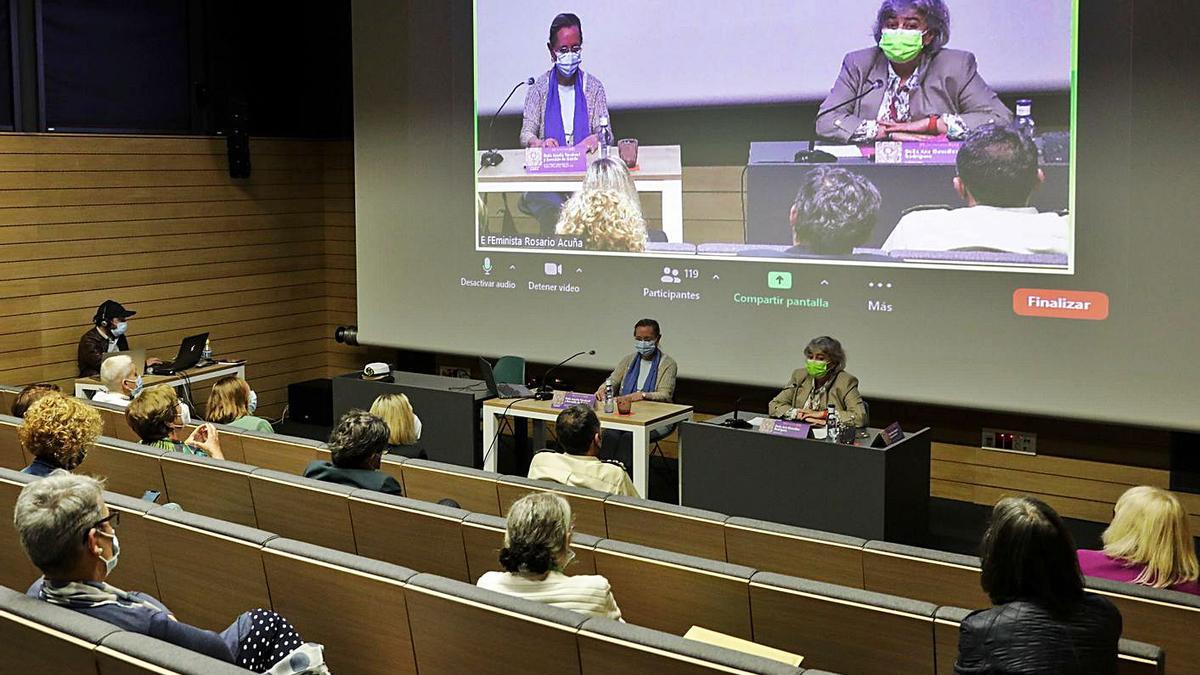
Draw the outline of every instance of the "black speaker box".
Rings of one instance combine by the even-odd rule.
[[[332,427],[332,379],[314,379],[288,385],[288,418],[294,421],[306,424]]]

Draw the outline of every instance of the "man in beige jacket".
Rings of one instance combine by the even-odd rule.
[[[561,411],[556,421],[556,435],[564,453],[547,450],[537,453],[533,458],[528,475],[529,479],[547,479],[557,483],[623,495],[639,496],[625,468],[617,460],[603,460],[598,457],[600,446],[600,423],[594,411],[586,406],[578,405]]]

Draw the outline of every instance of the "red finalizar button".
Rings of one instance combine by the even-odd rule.
[[[1088,291],[1035,289],[1017,289],[1013,296],[1013,308],[1015,313],[1022,316],[1090,320],[1105,320],[1109,314],[1109,298],[1105,293]]]

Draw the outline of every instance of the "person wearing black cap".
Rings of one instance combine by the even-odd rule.
[[[106,353],[130,350],[125,333],[128,326],[127,319],[137,313],[129,310],[116,301],[110,299],[103,302],[98,308],[93,318],[94,327],[86,332],[79,340],[77,358],[80,377],[92,377],[99,374],[100,365]],[[151,365],[162,362],[155,358],[148,358],[145,365]]]

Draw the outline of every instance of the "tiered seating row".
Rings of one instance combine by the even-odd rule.
[[[591,673],[800,673],[800,669],[647,629],[583,615],[483,590],[470,584],[277,536],[265,531],[136,502],[125,496],[105,493],[110,507],[121,510],[122,565],[113,576],[113,583],[154,593],[185,621],[210,629],[222,629],[248,607],[269,607],[288,617],[306,637],[325,643],[327,660],[336,673],[554,672]],[[144,672],[106,669],[107,652],[123,648],[107,644],[117,629],[70,612],[19,597],[0,589],[0,637],[1,649],[11,650],[12,664],[43,660],[51,667],[37,672],[88,672],[113,672]],[[152,672],[225,672],[218,669],[180,667],[169,645],[158,643],[143,648],[157,656],[142,658],[165,669]],[[9,470],[0,470],[0,494],[8,512],[22,484],[34,479]],[[31,580],[14,573],[10,558],[17,554],[10,530],[4,542],[3,584],[20,587]],[[150,569],[125,570],[125,562],[140,561]],[[69,650],[50,646],[51,639],[69,645]]]
[[[475,529],[462,534],[468,558],[476,564],[468,580],[495,566],[495,554],[503,524],[498,520],[481,529],[485,514],[499,512],[518,497],[532,490],[553,490],[570,499],[577,514],[577,530],[600,531],[600,523],[612,540],[655,543],[664,548],[693,550],[708,558],[872,591],[898,593],[938,605],[981,607],[990,603],[979,587],[977,558],[853,538],[583,490],[419,460],[385,462],[385,468],[404,484],[408,495],[434,499],[450,496],[485,513],[463,520]],[[395,538],[351,548],[352,524],[343,507],[329,506],[328,483],[305,488],[313,504],[288,496],[298,478],[225,462],[183,456],[105,440],[102,446],[124,451],[110,456],[101,451],[90,454],[85,469],[96,473],[144,481],[116,490],[138,495],[157,472],[140,455],[157,453],[162,459],[163,492],[197,512],[250,525],[259,525],[318,544],[379,557],[387,556]],[[1190,637],[1200,623],[1200,602],[1184,594],[1089,579],[1091,589],[1110,596],[1126,616],[1125,635],[1153,641],[1190,660],[1200,648]],[[227,446],[242,450],[242,458],[263,458],[294,471],[325,453],[317,443],[303,439],[257,435],[247,432],[225,434],[221,437],[239,439]],[[462,566],[442,567],[448,558],[436,555],[424,561],[401,559],[400,563],[428,566],[460,579]],[[319,528],[308,527],[312,521],[288,524],[288,516],[300,509],[331,521]],[[207,479],[204,464],[216,465],[225,470]],[[172,492],[166,485],[168,476],[183,484]],[[0,423],[0,459],[3,455],[4,425]],[[367,518],[371,509],[361,505],[353,508]],[[443,537],[453,551],[457,537]],[[272,508],[254,510],[256,500]],[[389,514],[380,525],[387,527],[395,514]]]
[[[626,619],[634,625],[679,635],[695,624],[807,656],[810,665],[844,672],[867,673],[937,673],[945,658],[953,662],[954,652],[937,653],[936,618],[939,608],[933,604],[765,572],[741,566],[581,535],[573,543],[579,559],[577,573],[600,573],[609,579]],[[287,615],[327,614],[332,593],[370,617],[380,595],[361,589],[345,594],[324,581],[300,582],[297,570],[285,570],[279,577],[295,585],[296,605],[282,605],[270,576],[275,559],[270,556],[281,540],[274,533],[188,513],[180,513],[114,494],[109,505],[133,515],[122,519],[123,560],[142,560],[142,566],[119,567],[113,583],[152,592],[185,615],[180,618],[210,628],[221,627],[246,606],[272,606]],[[500,518],[355,489],[342,497],[350,503],[350,525],[362,558],[291,539],[289,546],[302,548],[327,566],[338,561],[371,559],[370,564],[432,573],[464,594],[481,593],[465,583],[496,567],[496,554],[504,535]],[[1124,650],[1132,655],[1153,654],[1149,662],[1123,658],[1122,665],[1131,672],[1157,673],[1163,657],[1154,647],[1133,645]],[[8,506],[27,476],[0,469],[0,492]],[[0,583],[18,587],[36,575],[25,561],[22,575],[5,573]],[[15,541],[0,557],[4,570],[19,570]],[[321,624],[317,633],[329,644],[325,631],[338,629]],[[322,522],[308,522],[309,531],[323,528]],[[368,621],[368,631],[377,631],[378,620]],[[285,482],[313,482],[288,475]],[[320,484],[305,488],[321,492]]]

